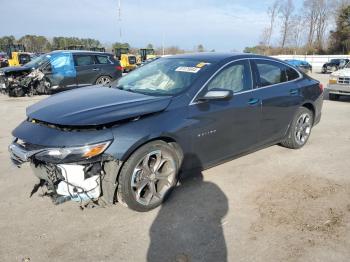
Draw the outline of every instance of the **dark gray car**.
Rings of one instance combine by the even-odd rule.
[[[94,204],[109,205],[119,201],[134,210],[147,211],[160,205],[175,186],[181,171],[201,170],[270,145],[279,144],[292,149],[298,149],[306,144],[313,128],[320,120],[323,101],[323,87],[319,82],[304,74],[282,61],[268,57],[244,54],[198,53],[161,58],[137,69],[108,86],[93,86],[54,95],[29,107],[23,121],[12,133],[14,139],[9,148],[12,161],[19,166],[28,161],[39,179],[34,191],[43,186],[56,204],[69,200],[77,201],[83,205]],[[236,179],[233,172],[232,180]]]
[[[41,94],[50,94],[54,92],[96,84],[99,85],[105,85],[117,79],[122,76],[122,68],[119,61],[115,60],[112,54],[100,52],[82,51],[73,50],[75,51],[54,51],[50,53],[42,55],[34,59],[30,62],[21,67],[8,67],[0,70],[0,89],[11,96],[19,96]]]

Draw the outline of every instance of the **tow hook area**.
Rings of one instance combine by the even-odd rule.
[[[31,193],[31,196],[37,192],[39,188],[43,188],[43,194],[40,196],[49,196],[56,205],[72,200],[80,203],[81,208],[97,206],[104,206],[100,200],[101,192],[101,178],[105,175],[100,161],[95,163],[85,164],[59,164],[57,165],[41,163],[30,163],[35,175],[39,178],[39,183],[35,185]]]
[[[86,168],[82,165],[58,165],[58,168],[60,168],[64,180],[59,183],[57,187],[57,193],[63,196],[70,197],[74,201],[80,202],[97,199],[101,195],[100,184],[100,175],[98,174],[85,179],[85,174],[84,169]]]

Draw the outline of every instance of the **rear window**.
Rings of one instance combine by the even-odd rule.
[[[76,55],[75,58],[76,65],[79,66],[91,65],[94,64],[94,60],[93,56],[89,55]]]
[[[99,65],[100,64],[112,64],[112,62],[110,58],[111,57],[101,55],[97,55],[96,58],[96,59]]]

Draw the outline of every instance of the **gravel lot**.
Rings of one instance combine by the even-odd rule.
[[[25,118],[25,108],[44,97],[12,99],[0,94],[0,199],[0,261],[189,261],[350,261],[350,161],[350,98],[336,102],[325,100],[321,123],[315,127],[308,143],[303,149],[295,151],[278,146],[273,146],[194,175],[179,185],[168,202],[161,207],[148,213],[136,213],[118,205],[114,207],[80,210],[75,202],[53,207],[50,200],[36,195],[29,199],[30,192],[36,180],[28,166],[18,169],[11,166],[8,159],[7,147],[11,139],[10,131]],[[328,76],[314,74],[316,78],[326,81]]]

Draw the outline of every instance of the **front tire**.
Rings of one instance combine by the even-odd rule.
[[[313,114],[310,110],[304,107],[300,107],[298,111],[294,118],[290,127],[289,130],[287,138],[283,141],[281,143],[282,146],[293,149],[298,149],[304,146],[307,142],[311,133],[311,131],[313,123],[313,118],[314,120]]]
[[[9,96],[12,97],[21,97],[25,96],[25,93],[23,89],[21,88],[13,88],[15,89],[10,89],[9,92]]]
[[[125,204],[131,209],[142,212],[148,211],[157,207],[162,204],[162,203],[171,192],[176,185],[177,181],[180,162],[178,155],[173,147],[162,141],[153,141],[141,147],[135,151],[125,163],[122,169],[118,180],[119,182],[117,195],[120,202]]]

